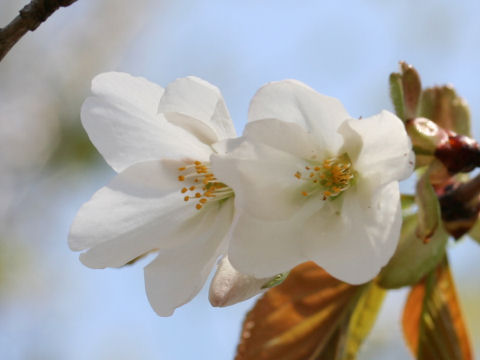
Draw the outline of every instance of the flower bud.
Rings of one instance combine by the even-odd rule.
[[[431,162],[436,151],[439,146],[448,141],[448,132],[440,127],[432,121],[425,118],[417,118],[407,121],[405,125],[407,133],[411,139],[414,151],[416,155],[416,167],[427,165]]]
[[[452,175],[462,172],[469,172],[480,166],[480,146],[476,141],[466,136],[454,134],[450,136],[446,142],[439,144],[435,152],[435,157],[441,161],[451,175]]]
[[[445,188],[439,198],[442,214],[442,219],[446,230],[456,239],[458,239],[471,230],[477,221],[480,209],[480,176],[478,176],[466,182],[453,184]]]
[[[223,257],[219,262],[216,273],[210,285],[209,298],[211,305],[217,307],[223,307],[235,304],[248,299],[264,291],[265,289],[265,284],[267,284],[273,279],[269,278],[259,279],[252,276],[240,273],[232,266],[227,257]]]

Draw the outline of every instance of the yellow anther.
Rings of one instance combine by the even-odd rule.
[[[178,178],[179,181],[184,181],[185,179],[186,178],[182,175],[179,175]]]
[[[194,164],[197,165],[197,166],[203,164],[199,161],[195,161]]]
[[[311,178],[313,178],[315,175],[315,173],[311,172],[309,176]]]
[[[305,166],[306,171],[307,170],[310,170],[310,167],[309,166]]]
[[[196,198],[200,198],[202,196],[198,191],[195,195]]]
[[[186,170],[186,167],[182,167],[178,168],[178,171],[182,171]]]
[[[199,200],[200,203],[205,204],[208,200],[205,198],[203,198]]]
[[[308,193],[304,191],[302,193],[303,196],[308,196]]]
[[[196,204],[196,206],[195,206],[197,210],[199,210],[203,207],[202,206],[201,204]]]
[[[298,170],[294,175],[297,179],[300,179],[301,178],[301,174]]]
[[[188,189],[184,187],[184,188],[181,189],[181,193],[184,193],[188,191]]]
[[[314,170],[317,171],[321,170],[321,167],[317,166],[316,167],[315,165]]]
[[[184,201],[187,201],[191,198],[189,196],[185,196],[184,199]]]
[[[190,186],[189,190],[191,191],[195,190],[196,187],[192,185],[193,186]]]

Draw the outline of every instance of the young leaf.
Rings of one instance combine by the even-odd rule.
[[[418,105],[420,100],[421,92],[421,85],[420,78],[414,67],[404,62],[400,62],[400,73],[392,73],[389,78],[390,86],[390,94],[397,116],[405,121],[416,117]]]
[[[283,283],[267,291],[248,314],[244,322],[240,342],[235,360],[296,360],[315,359],[336,360],[337,349],[342,332],[336,334],[347,319],[353,305],[358,299],[358,295],[364,287],[349,285],[333,278],[313,262],[308,262],[295,267]],[[329,352],[328,358],[324,350]]]
[[[386,266],[382,269],[378,278],[378,284],[383,287],[389,289],[402,287],[415,284],[428,273],[437,266],[444,256],[448,236],[440,223],[438,227],[427,243],[417,236],[418,218],[417,213],[404,216],[399,242],[395,253]]]
[[[353,312],[348,325],[348,336],[345,345],[343,360],[354,360],[359,349],[363,342],[370,332],[375,322],[387,291],[381,288],[373,282],[371,282],[362,294]]]
[[[390,95],[396,114],[400,119],[405,120],[406,118],[405,114],[404,101],[404,97],[402,81],[402,75],[398,73],[392,73],[389,78],[390,88]]]
[[[407,120],[415,117],[417,113],[418,104],[420,99],[422,89],[421,88],[421,83],[420,78],[417,72],[413,66],[403,62],[400,63],[402,74],[402,83],[404,96],[405,108],[406,113],[405,113]]]
[[[447,261],[445,260],[421,282],[413,287],[407,299],[402,320],[404,334],[407,344],[418,360],[473,360],[470,343],[462,316],[453,281]]]

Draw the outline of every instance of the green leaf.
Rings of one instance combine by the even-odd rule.
[[[384,300],[387,291],[372,282],[368,286],[364,291],[358,301],[349,322],[348,329],[348,335],[345,342],[344,349],[344,354],[341,360],[355,360],[360,347],[370,332],[374,325]]]
[[[435,267],[443,257],[445,253],[448,236],[441,225],[436,230],[427,244],[417,236],[418,218],[417,214],[412,214],[404,217],[399,243],[395,253],[388,263],[381,271],[378,278],[378,284],[383,287],[389,289],[401,287],[414,284],[418,281]]]
[[[408,346],[418,360],[472,360],[473,356],[469,339],[461,312],[452,276],[446,258],[438,267],[428,274],[425,280],[415,285],[408,296],[403,315],[402,322],[404,335]]]

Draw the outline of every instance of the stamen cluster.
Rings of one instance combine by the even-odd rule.
[[[219,182],[212,172],[208,163],[203,163],[199,161],[195,161],[194,163],[178,168],[178,172],[182,173],[178,176],[178,180],[185,183],[186,186],[182,188],[180,192],[185,195],[183,201],[198,200],[195,206],[198,211],[210,200],[221,200],[233,195],[233,190],[223,183]]]
[[[294,175],[297,179],[305,181],[311,186],[307,188],[311,191],[302,190],[301,193],[304,196],[308,196],[320,189],[323,191],[323,200],[334,198],[344,191],[348,189],[351,185],[355,176],[349,159],[347,154],[337,157],[329,158],[320,163],[313,163],[304,167],[305,171],[297,171]]]

